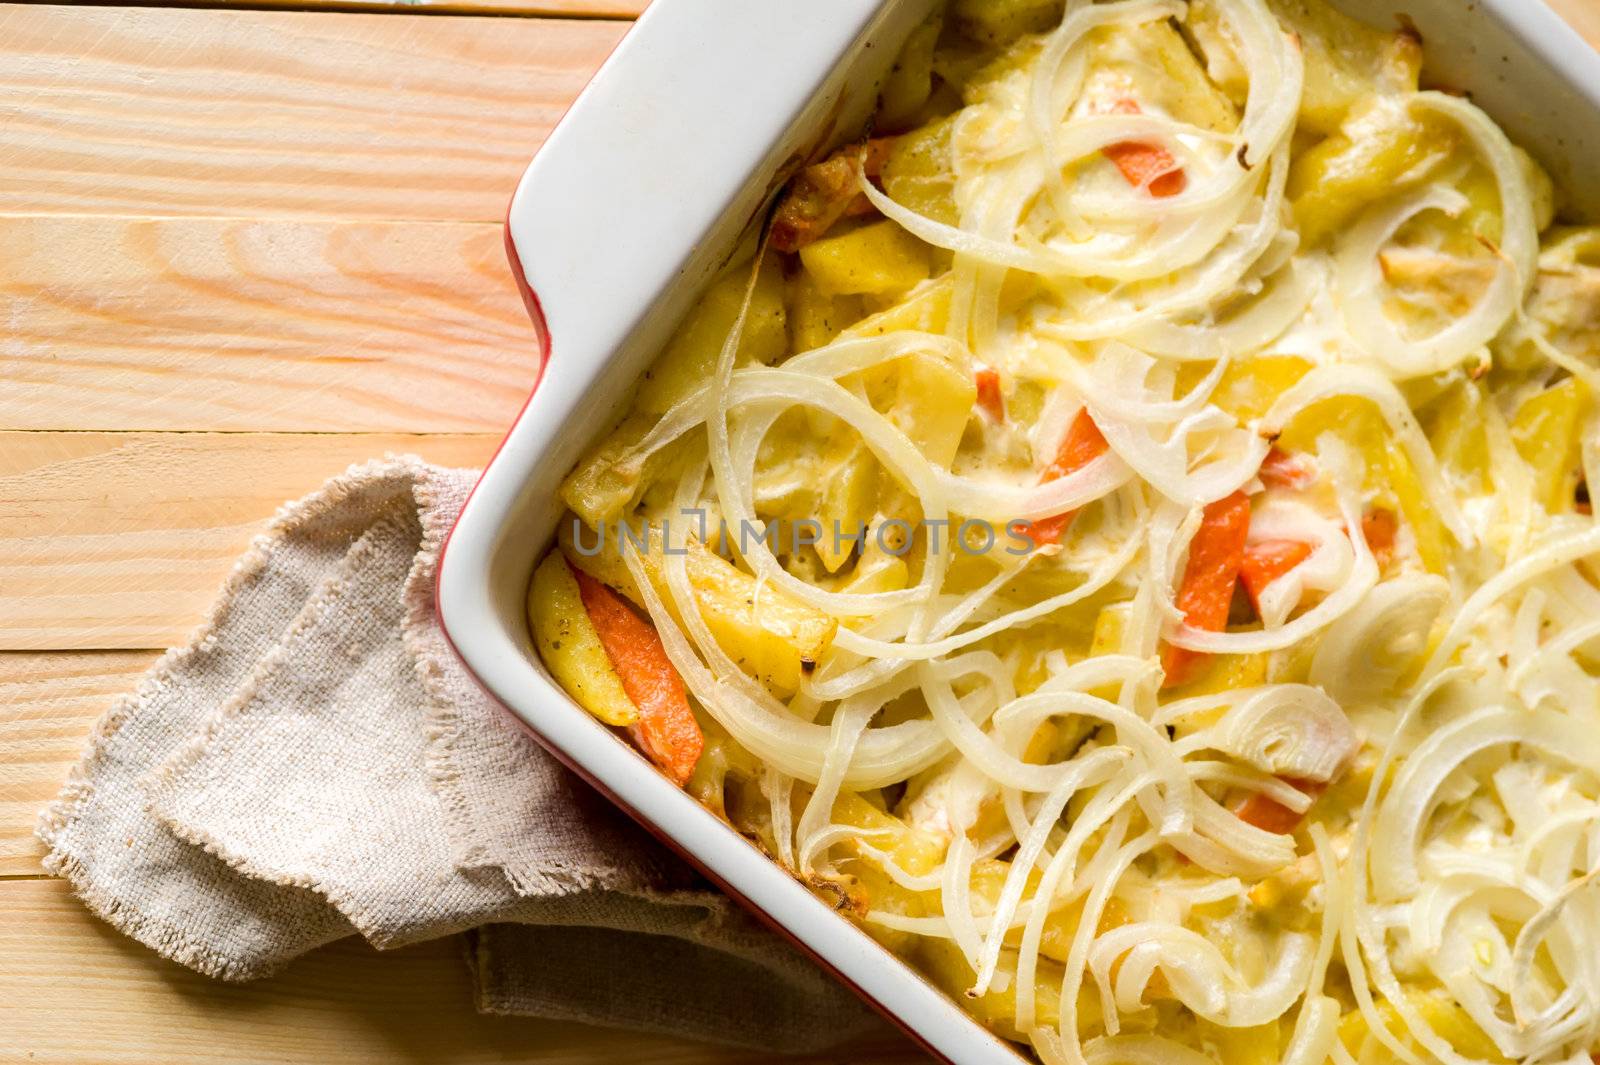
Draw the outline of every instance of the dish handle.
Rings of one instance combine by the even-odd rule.
[[[525,172],[507,213],[507,247],[547,356],[539,389],[574,397],[644,322],[664,335],[637,338],[639,347],[653,350],[767,196],[772,176],[792,157],[809,149],[798,137],[847,128],[846,106],[874,100],[876,85],[864,85],[857,49],[883,43],[883,19],[913,24],[921,0],[655,0],[592,80]]]

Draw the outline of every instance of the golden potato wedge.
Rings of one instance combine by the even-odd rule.
[[[822,415],[817,426],[804,410],[792,409],[774,424],[759,453],[754,486],[755,511],[764,521],[815,522],[807,531],[818,535],[813,547],[827,573],[837,573],[855,550],[856,534],[871,521],[879,505],[878,464],[869,449],[851,432],[835,420]]]
[[[854,565],[847,574],[841,574],[837,591],[853,594],[867,594],[902,590],[910,585],[910,569],[905,560],[882,549],[876,542],[873,527],[869,524],[868,536]]]
[[[860,795],[840,794],[833,807],[832,822],[861,829],[861,837],[841,843],[833,853],[843,878],[833,884],[860,915],[872,910],[915,917],[939,913],[937,894],[912,891],[890,878],[876,852],[887,853],[901,869],[922,876],[936,868],[946,848],[946,840],[910,825]],[[912,933],[867,924],[867,931],[893,950],[909,952],[915,948],[917,937]]]
[[[1536,501],[1552,514],[1572,512],[1574,504],[1574,492],[1581,475],[1579,457],[1581,434],[1587,403],[1587,392],[1577,379],[1570,377],[1524,400],[1511,421],[1511,434],[1521,456],[1533,470]]]
[[[981,997],[968,996],[977,975],[958,946],[948,939],[925,938],[918,943],[918,966],[933,983],[959,1002],[984,1026],[1008,1039],[1020,1040],[1026,1037],[1015,1026],[1017,983],[1015,979],[1004,981],[1004,989],[993,986]],[[1039,1026],[1053,1029],[1060,1023],[1059,1010],[1063,968],[1056,962],[1040,961],[1037,972],[1036,1015]],[[1092,981],[1087,981],[1078,1003],[1078,1029],[1081,1038],[1091,1037],[1100,1023],[1100,1012]]]
[[[1492,1040],[1471,1018],[1461,1006],[1444,994],[1431,993],[1420,989],[1407,989],[1407,998],[1411,1008],[1421,1014],[1428,1025],[1463,1055],[1485,1061],[1506,1061]],[[1386,1060],[1393,1056],[1372,1033],[1365,1015],[1359,1010],[1352,1010],[1341,1018],[1338,1030],[1340,1042],[1361,1061]],[[1394,1006],[1386,1001],[1379,1001],[1376,1009],[1389,1032],[1405,1032],[1405,1026]],[[1414,1040],[1407,1035],[1403,1041],[1413,1049],[1418,1049]],[[1376,1047],[1376,1054],[1368,1053]]]
[[[1462,380],[1456,382],[1429,406],[1425,423],[1429,440],[1444,469],[1452,476],[1457,485],[1474,494],[1484,492],[1488,486],[1490,464],[1487,438],[1479,405],[1484,402],[1475,382]]]
[[[947,844],[945,839],[908,824],[902,819],[875,806],[858,795],[846,793],[839,796],[835,803],[832,816],[833,822],[862,829],[865,835],[844,845],[854,847],[860,852],[859,843],[866,843],[875,849],[889,854],[901,868],[913,875],[924,875],[937,868],[943,857]]]
[[[687,548],[686,565],[689,581],[705,624],[718,643],[735,663],[781,698],[796,692],[802,672],[809,671],[827,650],[837,629],[836,619],[770,586],[757,587],[757,580],[692,538]],[[622,559],[620,539],[610,527],[597,548],[593,542],[575,543],[571,522],[565,522],[560,533],[561,545],[571,563],[642,605],[643,599]],[[665,543],[660,529],[653,527],[638,533],[633,543],[649,543],[639,550],[642,563],[662,601],[671,604],[662,568]]]
[[[930,354],[916,353],[896,360],[896,397],[888,416],[934,464],[948,467],[955,457],[976,401],[977,389],[972,374],[947,360]]]
[[[1198,1022],[1202,1041],[1216,1048],[1221,1060],[1233,1065],[1276,1065],[1280,1060],[1281,1025],[1275,1020],[1261,1025],[1246,1027],[1227,1027],[1202,1020]]]
[[[581,601],[578,586],[560,549],[550,550],[536,570],[528,592],[527,611],[535,646],[548,671],[576,702],[603,723],[618,727],[633,725],[639,717],[638,708],[630,701]]]
[[[930,247],[892,221],[882,220],[817,240],[800,249],[801,262],[822,293],[830,295],[865,295],[879,297],[895,297],[906,293],[931,275]]]
[[[639,533],[638,543],[649,544],[647,528],[638,517],[627,520],[627,532],[618,532],[621,527],[609,524],[600,532],[592,528],[580,531],[577,522],[565,516],[558,526],[558,546],[572,567],[581,569],[624,595],[637,606],[644,606],[643,600],[622,557],[621,542],[631,533]]]
[[[1282,393],[1292,386],[1312,368],[1310,363],[1296,356],[1264,355],[1230,362],[1213,393],[1212,402],[1244,423],[1262,417]],[[1210,370],[1206,364],[1193,363],[1196,370]]]
[[[810,273],[801,269],[785,282],[785,302],[787,319],[793,350],[799,353],[822,347],[834,340],[848,326],[861,319],[865,310],[858,296],[839,296],[823,292]]]
[[[810,671],[831,644],[838,625],[834,618],[769,586],[758,589],[756,579],[703,547],[691,543],[686,569],[703,617],[713,636],[738,666],[782,698],[797,691],[802,673]]]
[[[674,334],[664,351],[643,377],[636,400],[636,411],[660,414],[703,384],[715,369],[723,345],[738,320],[749,280],[748,262],[731,267],[709,287]],[[788,352],[781,268],[774,257],[762,265],[751,299],[736,359],[741,366],[754,363],[772,364]]]
[[[1314,246],[1345,228],[1364,208],[1426,178],[1436,166],[1451,155],[1460,139],[1448,125],[1410,109],[1402,99],[1379,97],[1357,110],[1341,131],[1299,155],[1291,167],[1287,191],[1304,244]]]
[[[640,461],[627,461],[628,452],[650,431],[656,419],[634,413],[581,460],[562,483],[560,493],[563,502],[593,528],[616,521],[635,506],[647,490],[658,481],[681,470],[680,462],[689,452],[688,438],[677,440]]]
[[[1419,225],[1430,225],[1435,228],[1449,227],[1445,235],[1456,239],[1445,246],[1460,253],[1475,251],[1478,236],[1498,244],[1502,238],[1502,219],[1498,185],[1490,168],[1480,159],[1472,159],[1458,188],[1467,196],[1469,207],[1459,218],[1454,219],[1441,215],[1426,215],[1416,220],[1400,234],[1404,237],[1410,229]],[[1552,224],[1556,209],[1556,194],[1552,178],[1534,158],[1518,146],[1512,145],[1513,150],[1529,190],[1536,229],[1542,232]]]
[[[1298,36],[1304,59],[1304,86],[1299,117],[1302,128],[1322,136],[1337,132],[1354,106],[1373,95],[1415,92],[1418,86],[1422,56],[1421,42],[1408,32],[1376,29],[1340,13],[1324,3],[1305,0],[1268,0],[1268,5],[1285,30]],[[1215,0],[1193,0],[1185,28],[1204,54],[1209,75],[1236,103],[1243,100],[1248,80],[1231,34]]]
[[[882,87],[874,127],[881,132],[900,130],[913,125],[930,98],[934,80],[933,57],[943,24],[943,10],[937,7],[909,36]]]
[[[878,465],[870,450],[858,441],[850,441],[847,437],[835,444],[831,461],[819,487],[815,516],[822,527],[822,535],[815,548],[828,572],[837,574],[855,550],[855,542],[849,538],[863,532],[875,513],[878,499]]]
[[[952,0],[948,16],[957,32],[978,43],[991,46],[1004,45],[1025,34],[1041,33],[1054,27],[1061,21],[1066,0]]]
[[[826,464],[824,457],[828,437],[844,431],[831,419],[814,417],[819,413],[797,406],[784,411],[768,430],[759,447],[752,484],[754,512],[763,520],[800,520],[816,517],[817,498]]]
[[[919,128],[896,138],[885,162],[882,177],[884,190],[890,198],[917,213],[949,225],[959,224],[959,211],[954,198],[955,179],[951,159],[951,135],[956,120],[953,115]]]
[[[923,286],[908,298],[894,306],[874,314],[845,329],[841,335],[851,338],[881,336],[900,331],[915,331],[943,334],[948,327],[954,283],[947,275]]]

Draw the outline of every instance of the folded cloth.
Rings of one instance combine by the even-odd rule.
[[[87,753],[38,825],[49,870],[67,878],[93,912],[165,956],[210,976],[241,981],[265,975],[316,946],[356,933],[382,949],[466,931],[479,1009],[623,1026],[751,1046],[814,1050],[868,1030],[878,1022],[808,960],[745,915],[535,744],[507,712],[483,693],[452,654],[434,615],[433,588],[438,552],[477,475],[402,457],[356,466],[282,512],[235,567],[210,618],[186,645],[171,651],[98,724]]]

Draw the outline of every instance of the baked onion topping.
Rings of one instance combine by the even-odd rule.
[[[653,631],[651,669],[675,669],[705,735],[689,790],[1007,1037],[1054,1065],[1577,1062],[1600,1049],[1600,544],[1588,491],[1600,468],[1600,230],[1554,222],[1559,205],[1548,177],[1467,97],[1422,87],[1417,39],[1355,22],[1312,0],[954,0],[918,29],[885,86],[874,138],[817,162],[786,192],[775,237],[747,241],[643,380],[633,411],[562,486],[573,524],[558,546],[570,566],[620,592]],[[651,678],[537,593],[531,603],[541,654],[597,717],[631,722],[628,691],[652,699]]]

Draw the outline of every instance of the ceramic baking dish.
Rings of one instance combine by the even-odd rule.
[[[446,631],[467,666],[551,751],[836,974],[944,1061],[1016,1065],[1020,1056],[662,776],[625,742],[577,707],[546,674],[532,649],[524,614],[526,584],[562,513],[556,486],[578,457],[623,412],[639,374],[683,315],[694,294],[760,220],[773,192],[798,163],[859,132],[898,46],[932,0],[656,0],[569,111],[527,171],[508,210],[506,245],[546,355],[536,389],[466,506],[446,547],[437,596]],[[1424,36],[1430,80],[1469,92],[1519,141],[1541,158],[1583,214],[1600,219],[1600,129],[1600,59],[1539,0],[1336,0],[1335,6],[1381,27],[1406,17]]]

